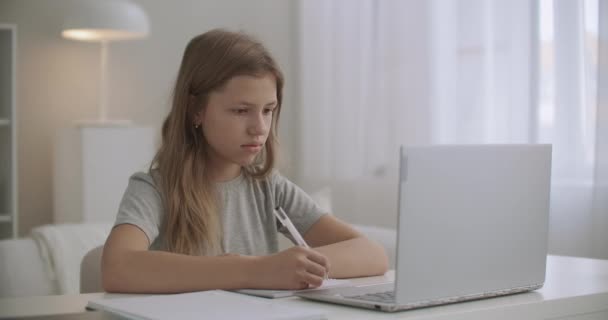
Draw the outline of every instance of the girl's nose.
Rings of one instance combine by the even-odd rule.
[[[268,125],[264,115],[258,115],[254,116],[248,127],[249,134],[254,135],[262,135],[266,133],[268,129]]]

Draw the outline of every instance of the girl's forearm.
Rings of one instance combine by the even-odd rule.
[[[364,237],[359,237],[352,239],[314,248],[317,251],[323,254],[330,260],[329,277],[334,278],[345,278],[366,276],[383,275],[388,269],[388,258],[382,246]]]
[[[148,251],[126,250],[120,253],[115,253],[109,258],[102,261],[102,277],[104,289],[109,292],[134,293],[174,293],[218,289],[265,288],[272,286],[268,283],[261,283],[265,278],[268,256],[241,256],[237,255],[212,257],[183,255],[159,251]],[[328,257],[330,263],[329,276],[333,278],[342,278],[379,275],[384,274],[388,267],[388,260],[383,248],[378,244],[362,237],[352,239],[313,249]],[[283,282],[271,285],[284,286]]]
[[[125,251],[113,257],[110,261],[104,261],[102,267],[102,276],[104,289],[109,292],[136,293],[172,293],[207,290],[212,289],[232,289],[252,287],[256,285],[249,272],[257,263],[260,257],[246,256],[223,256],[215,257],[191,256],[158,251]]]

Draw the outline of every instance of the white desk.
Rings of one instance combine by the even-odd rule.
[[[310,306],[324,311],[328,319],[423,319],[427,320],[452,319],[551,319],[604,320],[608,319],[608,260],[600,260],[581,258],[554,256],[548,256],[546,284],[542,289],[532,292],[508,296],[395,313],[388,313],[309,301],[297,298],[277,299],[276,302],[301,306]],[[94,293],[88,294],[0,299],[0,318],[82,312],[88,301],[92,299],[121,297],[126,295]],[[359,283],[374,283],[390,281],[394,275],[391,271],[386,276],[355,279]]]

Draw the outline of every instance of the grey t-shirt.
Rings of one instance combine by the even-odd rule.
[[[305,234],[308,229],[325,213],[304,191],[276,171],[264,179],[256,179],[243,174],[230,181],[216,184],[220,197],[220,213],[223,235],[222,242],[224,253],[230,253],[252,255],[263,255],[278,252],[278,231],[288,235],[286,228],[277,228],[277,222],[271,210],[280,205],[285,211],[301,234]],[[155,250],[162,250],[163,237],[160,232],[165,212],[160,192],[150,174],[140,172],[132,175],[120,205],[116,219],[115,226],[122,224],[132,224],[140,228],[147,236],[151,244],[150,249]]]

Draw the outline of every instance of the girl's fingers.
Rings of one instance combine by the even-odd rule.
[[[312,249],[308,249],[307,252],[307,258],[311,260],[327,269],[329,269],[329,262],[327,258],[325,256],[318,252]]]
[[[324,277],[328,270],[323,266],[313,261],[309,261],[309,262],[306,266],[306,271],[312,274],[316,275],[320,277]]]
[[[302,280],[308,284],[311,286],[309,287],[318,287],[322,285],[323,281],[323,277],[315,275],[311,273],[307,272],[305,272],[302,277],[303,278]]]

